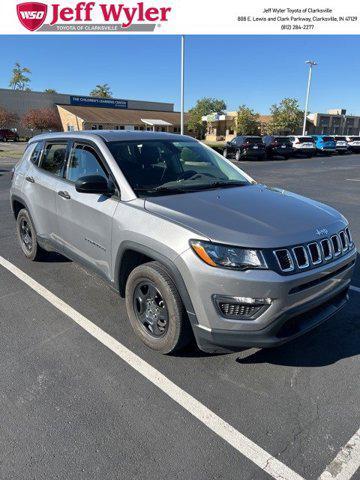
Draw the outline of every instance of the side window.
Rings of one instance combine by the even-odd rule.
[[[31,155],[30,160],[34,165],[38,165],[43,145],[43,142],[37,142],[36,146]]]
[[[232,139],[230,143],[233,145],[236,145],[237,141],[237,137],[233,138],[235,139]]]
[[[53,143],[51,144],[46,144],[40,165],[40,168],[54,175],[58,176],[62,176],[66,159],[67,143],[61,143],[57,144]]]
[[[66,178],[70,181],[75,182],[80,178],[84,176],[93,175],[100,175],[104,177],[104,178],[108,178],[108,176],[101,164],[101,160],[96,152],[92,147],[85,145],[81,145],[77,144],[72,148],[69,162],[66,174]]]

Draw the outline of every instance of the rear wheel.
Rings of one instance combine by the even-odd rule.
[[[29,214],[26,209],[21,209],[17,217],[17,234],[20,245],[23,252],[26,257],[30,260],[34,261],[40,259],[44,251],[38,244],[36,232]]]
[[[150,262],[137,267],[131,272],[127,281],[125,297],[128,316],[134,331],[147,346],[163,354],[169,354],[185,346],[190,341],[191,335],[189,322],[179,294],[172,279],[163,266],[158,262]]]

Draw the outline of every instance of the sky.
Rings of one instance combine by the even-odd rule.
[[[296,97],[303,108],[308,71],[304,61],[309,59],[317,61],[319,65],[314,70],[309,108],[310,112],[324,112],[331,108],[346,108],[348,113],[360,114],[360,36],[212,36],[186,36],[185,109],[191,108],[199,98],[206,96],[214,97],[225,100],[228,110],[236,110],[240,105],[245,104],[261,114],[267,114],[271,105],[286,97]],[[14,62],[18,62],[32,71],[30,88],[38,92],[50,87],[61,93],[88,95],[96,84],[109,83],[114,97],[175,103],[175,110],[180,109],[180,36],[131,35],[77,36],[29,36],[0,36],[0,88],[7,88]]]

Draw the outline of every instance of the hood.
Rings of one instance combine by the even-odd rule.
[[[184,226],[194,232],[194,238],[200,234],[214,242],[257,248],[274,248],[317,240],[339,231],[346,225],[346,221],[342,215],[333,208],[302,196],[282,190],[268,187],[263,185],[256,184],[247,186],[217,190],[211,190],[149,198],[145,202],[145,207],[148,211]]]

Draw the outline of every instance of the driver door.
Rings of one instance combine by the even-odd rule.
[[[110,174],[102,157],[96,146],[88,143],[74,142],[71,147],[69,158],[66,168],[65,177],[57,193],[57,212],[59,228],[59,240],[65,251],[69,251],[69,256],[77,258],[92,267],[107,278],[111,278],[111,250],[113,217],[118,204],[118,196],[109,197],[105,195],[98,194],[78,193],[75,187],[75,183],[79,178],[89,175],[101,175],[109,180]]]

